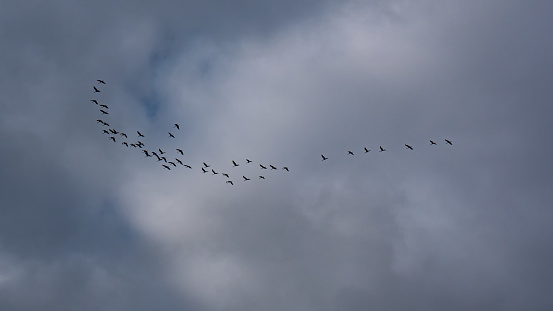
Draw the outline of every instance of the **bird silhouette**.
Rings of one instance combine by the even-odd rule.
[[[227,180],[229,181],[226,181],[226,183],[233,185],[233,182],[231,180]]]
[[[176,130],[180,130],[180,128],[179,124],[174,124],[174,127],[178,129]]]
[[[120,135],[126,137],[124,138],[128,138],[126,134],[126,133],[121,132]]]
[[[98,100],[93,99],[89,100],[97,105],[99,105],[97,101]]]
[[[262,170],[263,169],[267,169],[268,168],[264,166],[260,164],[259,164]]]
[[[452,142],[450,140],[446,139],[445,138],[446,143],[450,145],[452,145]]]
[[[274,166],[273,165],[269,165],[271,168],[271,170],[276,170],[278,169]]]
[[[430,144],[433,145],[438,145],[432,140],[430,140]]]
[[[147,150],[142,150],[144,153],[146,157],[147,157],[151,156]]]
[[[103,126],[110,126],[110,124],[106,122],[103,122]]]
[[[238,164],[233,160],[232,162],[234,167],[239,166],[239,164]]]
[[[139,136],[140,137],[144,137],[143,133],[142,135],[138,130],[137,133]]]
[[[99,90],[94,86],[93,87],[95,92],[102,92]]]
[[[354,155],[354,153],[352,151],[348,150],[348,155]]]
[[[142,146],[144,146],[144,143],[140,142],[142,141],[137,141],[137,145]]]
[[[110,139],[114,141],[112,142],[116,142],[116,141],[115,137],[111,136],[110,135]]]
[[[212,171],[212,175],[215,175],[220,173],[215,172],[213,168]]]
[[[265,177],[260,175],[259,174],[259,179],[265,179]]]
[[[102,80],[97,80],[99,84],[107,84]]]
[[[207,173],[209,171],[206,170],[204,170],[206,169],[202,167],[202,169],[203,173]]]
[[[247,163],[251,163],[252,161],[248,159],[246,159]]]
[[[405,144],[405,145],[408,149],[413,150],[413,147],[407,144]]]
[[[283,167],[282,169],[287,171],[288,172],[289,171],[288,167],[284,166],[286,167]]]
[[[251,179],[244,176],[243,175],[244,181],[247,181],[251,180]]]
[[[176,137],[171,133],[169,132],[168,131],[169,137],[174,138]]]
[[[186,164],[182,165],[188,168],[191,169],[193,168],[189,165]]]
[[[367,153],[371,151],[365,147],[364,146],[365,153]]]
[[[103,130],[103,133],[105,134],[109,134],[111,133],[106,130]]]
[[[122,142],[122,144],[126,146],[127,147],[128,147],[128,143],[126,142]]]
[[[164,164],[162,166],[168,170],[170,170],[172,169],[168,166]]]
[[[177,148],[176,150],[182,155],[183,155],[183,151],[182,150]]]
[[[209,167],[211,166],[209,165],[207,165],[204,161],[203,163],[206,168]]]
[[[132,143],[129,145],[135,148],[138,147],[133,143]]]
[[[103,110],[100,110],[100,112],[103,112],[101,113],[108,115],[106,114],[110,114],[109,113]]]
[[[385,149],[381,146],[380,147],[380,151],[378,152],[382,152],[387,150]]]
[[[167,163],[167,161],[166,157],[159,157],[164,160],[165,163]]]
[[[169,161],[166,163],[173,165],[175,168],[176,166],[177,165],[173,162]]]
[[[163,152],[159,147],[158,150],[160,153],[160,154],[164,154],[166,152]]]
[[[321,155],[322,159],[322,161],[329,159],[323,155]]]
[[[182,161],[177,158],[174,159],[181,165],[183,165]]]
[[[109,107],[107,105],[103,104],[99,106],[104,108],[109,109]]]
[[[228,174],[224,173],[222,173],[222,175],[228,178],[230,178]]]

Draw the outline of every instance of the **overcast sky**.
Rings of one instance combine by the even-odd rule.
[[[0,4],[0,164],[0,310],[179,310],[208,311],[461,310],[553,310],[553,185],[552,144],[553,2],[504,0],[274,1],[26,1],[5,1]],[[177,158],[193,169],[148,158],[137,148],[123,146],[141,140],[149,152],[161,149],[169,162]],[[102,134],[110,127],[129,136]],[[105,116],[91,98],[108,107]]]

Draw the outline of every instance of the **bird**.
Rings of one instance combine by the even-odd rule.
[[[268,165],[270,166],[272,170],[276,170],[278,169],[274,166],[272,165]]]
[[[405,144],[405,145],[408,149],[413,150],[413,147],[407,144]]]
[[[110,139],[114,141],[112,142],[116,142],[115,137],[111,136],[110,135]]]
[[[387,150],[385,149],[381,146],[380,147],[380,151],[378,152],[382,152]]]
[[[158,161],[161,161],[161,159],[157,154],[151,153],[155,155]]]
[[[97,80],[99,84],[107,84],[102,80]]]
[[[169,166],[163,164],[162,166],[168,170],[171,170]]]
[[[122,144],[126,146],[127,147],[128,147],[128,143],[126,142],[122,142]]]
[[[228,174],[224,173],[222,173],[222,175],[228,178],[230,178]]]
[[[259,174],[259,179],[265,179],[265,177],[260,175]]]
[[[248,159],[246,159],[247,163],[251,163],[252,161]]]
[[[114,134],[118,134],[119,132],[113,129],[109,129],[110,132]]]
[[[95,92],[102,92],[99,90],[94,86],[93,87]]]
[[[183,151],[182,150],[177,148],[176,150],[182,155],[183,155]]]
[[[151,151],[153,152],[151,153],[157,157],[159,157],[157,153],[155,151]]]
[[[163,152],[159,147],[158,149],[160,153],[160,154],[164,154],[166,152]]]
[[[329,159],[323,155],[321,155],[322,159],[322,161]]]
[[[180,164],[183,165],[182,161],[177,158],[174,159]]]
[[[103,112],[101,113],[108,115],[106,114],[110,114],[109,113],[103,110],[100,110],[100,112]]]
[[[168,161],[170,162],[166,162],[176,167],[176,164],[174,162]]]
[[[165,162],[166,163],[167,163],[167,159],[164,157],[160,157],[161,160],[162,158]]]
[[[206,170],[204,170],[206,169],[202,167],[202,169],[203,173],[207,173],[209,171]]]
[[[231,180],[227,180],[229,181],[226,181],[226,183],[233,185],[233,182]]]
[[[110,126],[109,123],[105,122],[103,122],[103,126]]]
[[[144,145],[141,141],[137,141],[137,145],[141,146],[145,146]]]
[[[142,150],[147,157],[150,156],[147,150]]]
[[[286,167],[283,167],[282,169],[287,171],[288,173],[289,171],[288,167],[284,166]]]
[[[365,147],[364,146],[365,153],[367,153],[371,151]]]
[[[189,165],[186,164],[182,165],[188,168],[191,169],[193,168]]]
[[[213,168],[212,170],[212,174],[215,175],[220,173],[215,172]]]
[[[143,133],[142,135],[138,130],[137,133],[139,136],[140,137],[144,137]]]
[[[247,181],[251,180],[251,179],[244,176],[243,175],[244,181]]]
[[[97,123],[102,123],[102,124],[105,122],[99,119],[97,119]]]
[[[178,129],[176,130],[180,130],[180,128],[179,124],[174,124],[174,127]]]
[[[121,132],[120,135],[126,137],[124,138],[128,138],[126,134],[126,133]]]
[[[354,155],[354,153],[352,151],[348,150],[348,155]]]
[[[103,133],[106,134],[110,134],[107,130],[103,130]]]
[[[174,138],[176,137],[171,133],[169,132],[168,131],[169,137]]]
[[[446,143],[450,145],[452,145],[452,142],[450,140],[446,139],[445,138]]]
[[[259,164],[262,170],[263,169],[267,169],[268,168],[264,166],[260,164]]]
[[[97,100],[93,99],[90,100],[90,101],[96,104],[97,106],[98,104]]]
[[[430,140],[430,144],[433,145],[438,145],[432,140]]]
[[[134,144],[132,143],[129,145],[135,148],[138,147]]]
[[[207,165],[204,161],[203,163],[206,168],[209,167],[211,166],[209,165]]]
[[[99,106],[104,108],[109,109],[109,107],[107,105],[103,104]]]
[[[240,165],[238,164],[233,160],[232,162],[234,167],[235,165],[235,167],[238,166]]]

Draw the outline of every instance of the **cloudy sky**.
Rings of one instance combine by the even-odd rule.
[[[102,1],[7,1],[0,3],[0,108],[0,310],[253,310],[551,310],[553,306],[553,228],[552,102],[553,2],[545,1],[488,0],[292,1]],[[161,148],[169,161],[176,157],[193,169],[177,164],[167,171],[154,157],[146,158],[140,149],[121,145],[139,140],[149,152]],[[115,143],[101,132],[109,127],[129,136],[114,135]],[[91,99],[108,106],[109,115],[103,115]],[[203,161],[220,174],[202,173]],[[274,165],[279,170],[263,170],[259,165]]]

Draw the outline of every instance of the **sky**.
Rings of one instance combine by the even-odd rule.
[[[0,3],[0,108],[0,310],[190,310],[194,311],[283,310],[552,310],[553,246],[553,186],[551,102],[553,3],[548,1],[460,0],[232,1],[7,1]],[[192,169],[146,157],[142,150],[162,150],[168,162],[177,157]],[[109,127],[129,136],[103,134]],[[107,106],[105,116],[91,99]],[[123,146],[141,140],[144,148]]]

